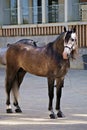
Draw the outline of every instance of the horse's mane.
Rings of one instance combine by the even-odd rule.
[[[59,35],[56,39],[55,41],[54,39],[54,43],[56,40],[59,40],[64,36],[65,32],[63,32],[60,34]]]
[[[55,47],[54,46],[60,43],[58,42],[62,39],[63,39],[65,32],[64,32],[60,34],[59,34],[57,38],[53,41],[48,43],[46,49],[47,47],[46,51],[47,49],[47,53],[52,55],[55,54],[55,55],[59,54],[58,50],[56,54]],[[58,55],[58,57],[59,57],[59,56]]]
[[[57,38],[53,41],[48,43],[47,46],[49,48],[53,46],[53,44],[57,43],[55,42],[57,41],[58,42],[62,37],[63,39],[63,37],[65,33],[66,32],[61,32],[63,33],[59,34]]]

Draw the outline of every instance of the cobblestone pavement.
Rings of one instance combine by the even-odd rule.
[[[16,114],[15,112],[12,114],[6,114],[5,109],[6,108],[5,103],[6,98],[5,91],[5,71],[4,67],[2,70],[0,67],[0,130],[87,130],[87,70],[69,70],[69,71],[65,78],[65,85],[63,89],[63,92],[61,102],[61,108],[63,112],[65,115],[65,117],[60,119],[49,119],[48,112],[48,97],[47,86],[47,82],[46,78],[39,77],[28,74],[27,73],[22,84],[20,90],[19,102],[23,112],[22,114]],[[54,96],[54,98],[54,109],[55,107],[55,103],[56,101]],[[14,108],[12,105],[13,110],[14,112]],[[12,99],[11,102],[12,104]]]

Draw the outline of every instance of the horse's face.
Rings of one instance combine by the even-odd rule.
[[[64,45],[63,58],[66,59],[67,59],[71,56],[73,59],[74,57],[75,52],[76,54],[77,48],[77,43],[76,45],[77,39],[76,31],[75,27],[70,31],[66,31],[66,29],[64,29],[65,33],[64,41]]]

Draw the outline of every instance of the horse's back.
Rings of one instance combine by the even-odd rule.
[[[22,39],[18,41],[17,40],[16,44],[20,44],[18,43],[29,45],[37,46],[35,41],[31,39]]]

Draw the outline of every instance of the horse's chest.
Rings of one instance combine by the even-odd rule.
[[[55,77],[61,77],[65,76],[66,72],[67,73],[69,66],[69,61],[65,61],[67,62],[61,62],[58,64],[56,66],[53,73]]]

